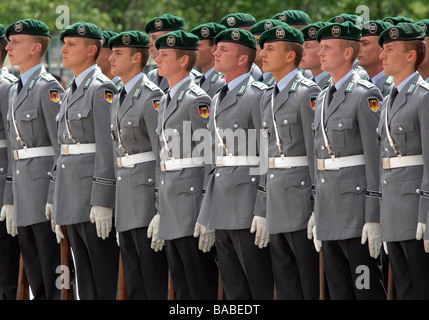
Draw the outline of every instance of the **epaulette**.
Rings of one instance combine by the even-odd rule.
[[[49,73],[44,73],[39,77],[42,79],[48,82],[56,80],[56,78],[52,75]]]
[[[423,81],[419,83],[419,87],[420,86],[424,88],[429,91],[429,83]]]
[[[192,69],[191,72],[194,76],[194,77],[198,77],[197,78],[202,76],[202,74],[198,71],[194,69]]]
[[[96,78],[97,79],[103,83],[110,80],[107,76],[103,74],[99,74]]]
[[[6,73],[4,76],[4,78],[8,80],[13,83],[17,82],[18,80],[18,78],[14,76],[14,75],[10,73]]]
[[[316,85],[317,87],[317,84],[311,80],[306,78],[303,78],[301,81],[301,83],[308,87],[314,86]]]
[[[195,95],[200,96],[205,94],[205,91],[198,86],[194,85],[193,85],[188,89],[191,89],[189,90],[195,94]]]
[[[152,91],[155,91],[159,89],[159,87],[157,85],[150,81],[146,81],[145,80],[144,85]]]
[[[368,81],[363,79],[360,79],[356,82],[359,84],[369,89],[370,88],[374,86],[371,82]]]
[[[262,91],[267,89],[268,87],[267,85],[262,82],[258,81],[255,81],[251,83],[251,85],[256,87]]]

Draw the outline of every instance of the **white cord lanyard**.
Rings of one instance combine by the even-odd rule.
[[[168,156],[171,157],[173,157],[170,146],[169,146],[165,132],[165,112],[168,106],[167,103],[164,109],[163,108],[163,113],[161,127],[161,132],[164,143],[166,148],[168,152]]]
[[[231,155],[232,155],[231,151],[230,153],[226,145],[219,132],[219,128],[217,127],[216,116],[219,103],[219,95],[216,100],[214,111],[213,120],[214,122],[215,132],[220,144],[221,144],[226,154]]]
[[[385,108],[385,128],[388,140],[391,147],[397,156],[401,156],[401,152],[397,151],[395,143],[393,139],[390,134],[388,123],[388,110],[390,106],[390,96],[389,99],[389,106],[388,104]]]
[[[284,156],[284,152],[282,149],[280,138],[278,132],[277,125],[274,114],[274,107],[273,109],[274,103],[274,91],[271,96],[271,108],[273,121],[275,134],[276,139],[276,143],[279,152],[282,157]]]
[[[321,108],[321,116],[320,123],[324,140],[325,147],[328,151],[328,155],[329,154],[331,158],[335,158],[335,154],[332,150],[330,146],[330,144],[325,131],[324,120],[324,110],[326,106],[326,93],[323,97]]]
[[[14,129],[16,133],[16,140],[20,142],[22,147],[25,148],[27,148],[27,144],[23,141],[22,136],[19,131],[17,126],[17,122],[15,118],[15,104],[17,95],[17,91],[16,89],[12,103],[12,119],[14,127]]]
[[[71,89],[70,89],[67,94],[65,108],[65,121],[66,127],[68,134],[69,138],[74,142],[72,143],[79,143],[79,141],[75,139],[74,138],[72,135],[71,130],[69,126],[68,113],[68,102]]]
[[[124,154],[128,155],[129,153],[126,149],[123,143],[123,141],[121,137],[120,127],[119,114],[119,108],[121,107],[120,103],[120,99],[118,99],[116,111],[116,127],[117,131],[118,141],[120,145],[120,147]]]

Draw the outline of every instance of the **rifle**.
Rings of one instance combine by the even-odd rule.
[[[71,253],[69,240],[68,238],[66,226],[61,226],[63,234],[64,234],[64,238],[61,242],[60,248],[61,254],[61,263],[63,266],[67,266],[68,270],[70,270],[70,263]],[[71,280],[69,277],[69,282],[67,286],[67,284],[63,284],[63,286],[61,290],[61,300],[73,300],[73,296],[71,286]],[[70,276],[70,271],[69,274]]]
[[[396,293],[394,285],[392,272],[391,265],[389,262],[388,272],[388,276],[387,291],[387,300],[395,300],[396,296]]]
[[[172,280],[170,271],[169,270],[168,279],[168,300],[175,300],[176,298],[174,291],[174,286]]]
[[[328,287],[326,278],[324,270],[323,258],[322,251],[320,251],[319,256],[319,288],[320,286],[319,299],[322,300],[328,300],[330,299]]]
[[[124,274],[123,263],[121,253],[119,255],[119,267],[118,272],[117,299],[120,300],[127,300],[126,291],[125,281]]]
[[[20,254],[19,270],[18,283],[17,300],[29,300],[29,283],[26,274],[23,261],[22,254]]]

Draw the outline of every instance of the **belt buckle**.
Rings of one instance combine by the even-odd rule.
[[[13,154],[14,160],[19,160],[19,156],[18,151],[20,150],[16,149],[14,151],[13,149]]]
[[[217,156],[216,159],[216,166],[219,167],[223,167],[223,156]]]
[[[165,172],[166,171],[165,162],[163,161],[161,161],[160,164],[161,171]]]
[[[116,160],[117,167],[122,168],[122,162],[121,157],[117,157]]]
[[[317,169],[320,171],[325,171],[325,162],[324,160],[326,159],[317,159]]]
[[[69,155],[69,145],[62,144],[61,147],[61,154],[64,155]]]
[[[383,169],[391,169],[390,162],[390,158],[388,157],[384,157],[386,158],[382,158],[382,165]]]
[[[276,158],[273,157],[269,158],[268,163],[268,168],[272,169],[275,168],[275,159]]]

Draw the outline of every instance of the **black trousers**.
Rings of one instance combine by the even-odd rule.
[[[290,299],[295,300],[307,299],[316,300],[319,298],[319,255],[315,249],[312,240],[307,239],[307,229],[292,232],[275,234],[270,234],[270,248],[273,267],[274,279],[278,300]]]
[[[368,244],[361,245],[361,238],[351,238],[353,239],[326,241],[322,241],[322,251],[324,262],[324,268],[331,299],[336,300],[348,300],[352,299],[363,300],[374,300],[378,299],[382,300],[387,298],[383,282],[381,267],[381,255],[376,259],[372,258],[369,253]]]
[[[205,253],[198,249],[198,239],[192,236],[188,236],[172,240],[165,240],[165,246],[166,254],[172,280],[176,297],[179,300],[216,300],[218,287],[218,269],[215,259],[216,255],[214,246],[209,252]]]
[[[20,250],[19,245],[19,241],[17,236],[13,237],[7,233],[6,226],[6,222],[0,222],[0,300],[15,300],[17,296],[17,289],[19,269]]]
[[[398,299],[408,300],[412,299],[427,300],[429,299],[429,255],[424,250],[424,245],[422,240],[418,241],[415,239],[410,240],[395,242],[387,242],[389,260],[391,265],[394,285]]]
[[[269,247],[261,249],[254,245],[255,234],[250,233],[249,229],[244,229],[240,230],[215,230],[217,252],[219,267],[226,297],[229,300],[272,300],[274,291],[274,282],[270,251]]]
[[[25,270],[33,296],[35,300],[59,300],[61,297],[61,288],[56,288],[56,280],[61,275],[60,270],[57,274],[57,267],[61,266],[60,255],[60,247],[57,243],[55,233],[52,232],[51,221],[44,222],[24,227],[18,227],[18,236],[19,244],[22,254]]]
[[[89,221],[66,226],[68,235],[74,258],[78,289],[78,295],[81,300],[115,300],[117,292],[119,257],[119,248],[116,241],[116,230],[113,226],[108,238],[104,239],[98,237],[96,231],[96,226]]]
[[[155,252],[151,247],[151,240],[147,236],[147,227],[124,231],[119,233],[120,243],[120,249],[124,270],[124,274],[127,296],[127,300],[164,300],[168,298],[168,267],[165,250]]]

